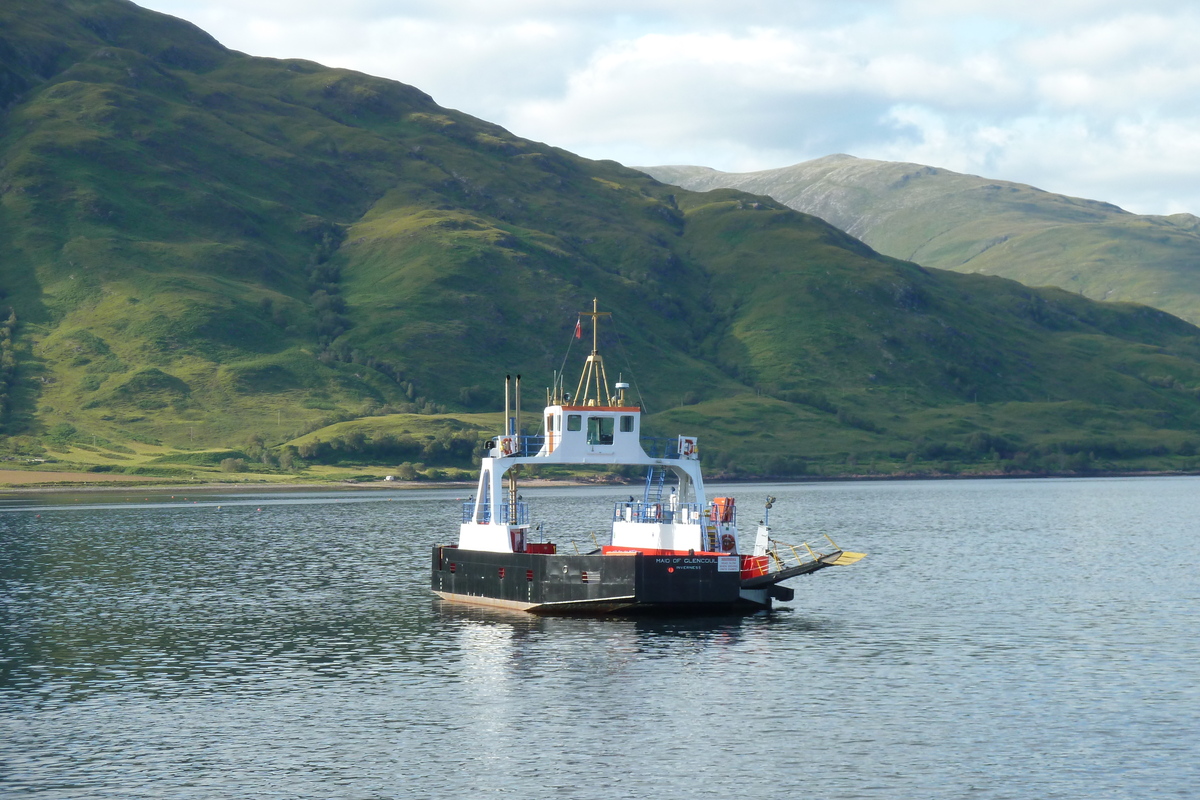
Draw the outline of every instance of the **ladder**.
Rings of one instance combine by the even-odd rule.
[[[661,503],[666,474],[666,470],[660,467],[650,466],[648,470],[644,495],[644,502],[648,503],[657,502]]]
[[[718,549],[718,534],[717,521],[711,517],[710,512],[706,510],[704,513],[704,525],[706,534],[708,541],[708,550],[711,552],[720,552]]]

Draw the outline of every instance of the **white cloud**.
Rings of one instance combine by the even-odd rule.
[[[1122,0],[848,0],[839,4],[809,0],[606,0],[341,0],[145,0],[149,6],[190,19],[233,48],[259,55],[299,57],[401,80],[427,91],[439,102],[503,125],[516,133],[592,156],[635,164],[698,163],[729,170],[768,168],[837,152],[922,163],[1038,185],[1047,190],[1111,201],[1142,212],[1200,211],[1200,81],[1200,14],[1173,0],[1141,0],[1135,12]]]

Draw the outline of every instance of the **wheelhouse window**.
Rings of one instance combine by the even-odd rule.
[[[567,418],[567,431],[577,431],[581,430],[581,415],[577,414],[569,414]]]
[[[609,445],[613,444],[615,421],[614,417],[588,417],[588,443],[592,444]]]
[[[624,433],[634,432],[634,419],[633,415],[622,415],[620,418],[620,431]]]

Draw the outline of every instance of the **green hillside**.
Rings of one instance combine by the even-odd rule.
[[[1191,215],[1145,216],[1128,213],[1110,204],[1052,194],[1029,186],[977,177],[915,164],[878,161],[835,155],[783,168],[747,173],[725,173],[702,167],[676,166],[642,168],[657,179],[698,191],[729,187],[772,197],[794,209],[817,216],[863,240],[879,252],[937,268],[1002,276],[1035,286],[1057,286],[1093,299],[1136,302],[1160,308],[1195,323],[1200,323],[1200,220]]]
[[[187,23],[116,0],[11,0],[0,8],[0,342],[3,453],[57,453],[61,459],[116,470],[149,446],[162,466],[268,460],[286,470],[317,462],[470,466],[471,442],[486,434],[479,414],[499,409],[504,374],[524,374],[529,408],[563,363],[577,314],[595,297],[616,316],[601,338],[611,378],[633,379],[659,434],[696,433],[709,466],[735,474],[1195,468],[1200,426],[1200,330],[1164,313],[1140,306],[1094,303],[1072,292],[1030,289],[1002,278],[939,271],[880,255],[831,225],[767,199],[729,190],[701,194],[672,187],[616,163],[589,161],[442,107],[414,87],[306,62],[255,58],[227,50]],[[584,354],[577,347],[566,362],[572,376]]]

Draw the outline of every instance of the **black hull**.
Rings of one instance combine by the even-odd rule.
[[[716,556],[608,555],[586,555],[506,553],[465,550],[450,546],[434,546],[432,554],[431,589],[447,601],[517,609],[540,614],[631,614],[654,613],[685,614],[748,613],[771,607],[771,592],[742,589],[740,570],[730,569],[728,558],[722,563]]]

